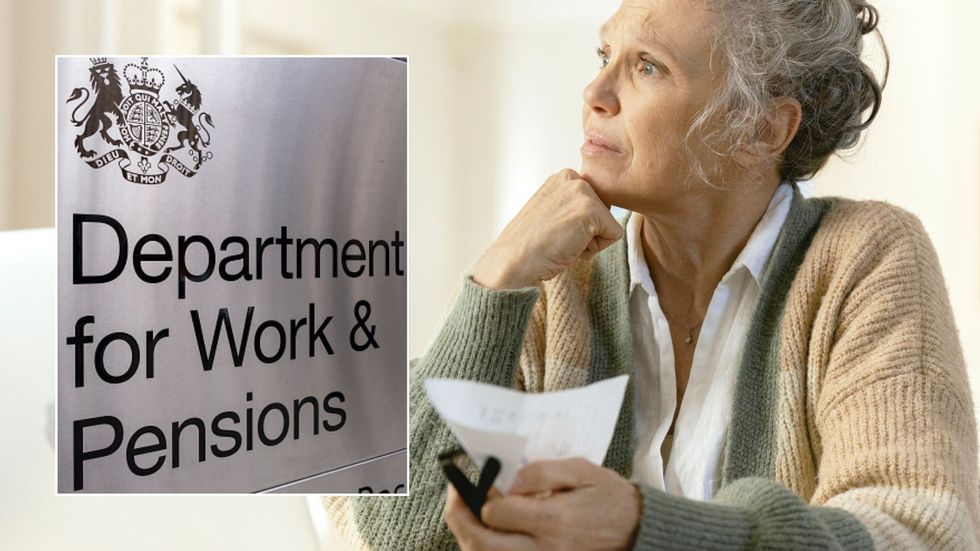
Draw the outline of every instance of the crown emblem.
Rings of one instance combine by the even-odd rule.
[[[126,65],[123,72],[125,78],[129,84],[131,92],[139,90],[157,94],[166,81],[163,72],[158,69],[149,67],[147,58],[143,57],[139,66],[131,63]]]
[[[214,127],[210,113],[202,109],[202,96],[200,88],[181,73],[180,67],[172,66],[180,78],[175,89],[176,97],[166,102],[161,97],[166,80],[163,70],[150,65],[147,57],[138,58],[139,62],[128,63],[117,72],[115,62],[105,57],[89,57],[90,88],[78,87],[73,90],[66,103],[79,102],[69,119],[76,126],[84,126],[84,131],[75,137],[75,148],[82,160],[96,170],[116,163],[126,181],[138,184],[162,184],[170,170],[190,179],[214,156],[207,148],[211,141],[211,131]],[[105,145],[114,148],[100,153],[85,146],[85,140],[97,134],[101,136]],[[88,114],[82,119],[75,118],[84,106],[89,106]],[[128,95],[123,93],[123,79],[129,84]],[[74,60],[79,65],[84,65],[84,60]]]

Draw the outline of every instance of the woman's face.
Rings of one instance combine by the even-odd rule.
[[[703,108],[720,81],[718,61],[711,67],[711,46],[715,31],[713,16],[698,0],[624,0],[618,11],[601,28],[599,54],[600,67],[595,78],[584,90],[583,123],[586,139],[582,149],[582,173],[605,202],[636,211],[656,210],[683,193],[683,184],[690,172],[683,149],[683,141],[693,119]],[[692,139],[694,155],[708,159],[709,155],[699,155],[698,139]]]

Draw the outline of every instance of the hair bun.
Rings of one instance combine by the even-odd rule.
[[[850,0],[853,6],[858,20],[860,24],[860,30],[862,35],[866,35],[876,30],[879,20],[879,15],[877,9],[864,0]]]

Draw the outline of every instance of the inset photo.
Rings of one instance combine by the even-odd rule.
[[[57,166],[58,318],[57,476],[59,493],[224,493],[287,492],[324,494],[407,493],[407,59],[382,57],[150,57],[85,56],[57,58]]]

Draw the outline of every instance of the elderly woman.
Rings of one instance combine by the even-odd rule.
[[[563,170],[549,177],[473,268],[440,335],[411,372],[411,495],[407,498],[333,499],[326,503],[345,535],[359,546],[380,549],[463,549],[800,548],[977,549],[980,543],[976,426],[964,362],[937,258],[917,218],[889,204],[801,196],[794,182],[812,176],[836,150],[852,146],[878,110],[882,88],[860,57],[862,36],[876,29],[877,11],[861,0],[626,0],[601,29],[600,70],[584,91],[582,170]],[[508,494],[491,496],[478,521],[439,473],[435,455],[457,444],[426,400],[420,384],[429,377],[465,378],[537,392],[574,387],[621,374],[632,377],[604,467],[576,459],[534,463],[522,469]],[[621,224],[610,215],[609,204],[631,211]]]

